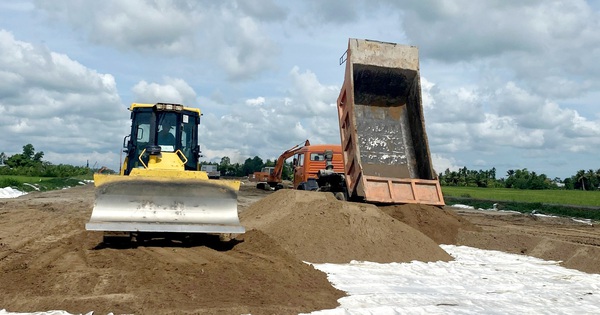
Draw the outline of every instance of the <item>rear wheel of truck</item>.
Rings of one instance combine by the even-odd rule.
[[[343,201],[347,201],[347,197],[345,193],[343,192],[335,192],[334,195],[337,200]]]

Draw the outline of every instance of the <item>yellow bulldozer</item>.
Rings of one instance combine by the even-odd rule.
[[[240,182],[236,180],[209,179],[207,173],[201,170],[198,162],[200,155],[200,148],[198,140],[198,130],[201,114],[199,109],[176,104],[163,103],[151,104],[134,103],[130,106],[131,116],[131,133],[124,138],[123,145],[126,155],[118,175],[95,174],[96,199],[91,217],[86,226],[86,230],[104,232],[104,243],[110,243],[127,239],[151,237],[155,235],[188,235],[193,233],[230,234],[244,233],[245,229],[240,223],[237,210],[237,194],[239,190]]]

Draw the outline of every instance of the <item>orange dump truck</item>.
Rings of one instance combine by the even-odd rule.
[[[342,154],[340,145],[326,144],[311,145],[308,139],[303,145],[299,144],[283,152],[278,158],[274,167],[265,168],[260,172],[255,172],[251,177],[251,181],[257,182],[256,187],[260,189],[273,190],[284,188],[282,178],[283,168],[287,159],[293,157],[293,188],[303,190],[317,190],[337,192],[345,188],[343,181],[343,165]],[[321,178],[320,183],[316,181]],[[331,191],[332,186],[335,190]],[[327,182],[324,181],[326,177]]]
[[[327,174],[332,173],[343,175],[344,170],[342,154],[340,145],[328,144],[309,145],[304,146],[297,151],[294,158],[294,175],[293,188],[304,190],[315,190],[320,186],[322,191],[323,181],[318,187],[314,184],[320,184],[316,181]],[[332,185],[341,181],[330,181],[326,182]]]
[[[422,108],[418,47],[368,40],[350,39],[346,53],[346,67],[344,83],[337,101],[337,105],[346,184],[348,197],[368,202],[396,204],[407,203],[419,203],[440,206],[445,205],[440,186],[432,165]]]

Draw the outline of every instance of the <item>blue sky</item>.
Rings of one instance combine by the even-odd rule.
[[[387,1],[325,1],[311,0],[300,2],[265,0],[241,1],[0,1],[0,150],[9,155],[21,152],[23,144],[30,143],[52,163],[105,166],[118,169],[121,142],[129,127],[127,108],[131,102],[178,102],[200,108],[204,112],[200,136],[205,160],[218,161],[225,155],[238,162],[254,156],[273,159],[290,147],[309,138],[312,143],[339,143],[339,135],[335,104],[344,76],[344,66],[339,66],[339,58],[346,50],[348,38],[363,38],[419,46],[426,127],[436,172],[466,166],[470,169],[497,168],[499,178],[509,169],[523,168],[563,179],[581,169],[600,169],[600,117],[597,108],[600,91],[600,6],[597,1]]]

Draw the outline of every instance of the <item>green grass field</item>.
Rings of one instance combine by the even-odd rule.
[[[568,205],[591,206],[600,207],[600,191],[561,190],[525,190],[501,188],[488,188],[466,187],[443,186],[442,189],[444,196],[455,197],[463,197],[486,200],[509,201],[534,203],[555,204]]]
[[[466,204],[475,208],[488,209],[495,207],[500,210],[509,210],[518,211],[524,213],[531,213],[534,211],[544,214],[589,219],[596,221],[600,221],[600,191],[558,190],[526,190],[498,188],[456,187],[445,186],[441,188],[447,205],[458,204]]]
[[[69,178],[36,177],[7,175],[0,175],[0,188],[11,187],[25,192],[54,190],[81,185],[81,182],[87,179],[91,179],[91,176],[80,176]]]

